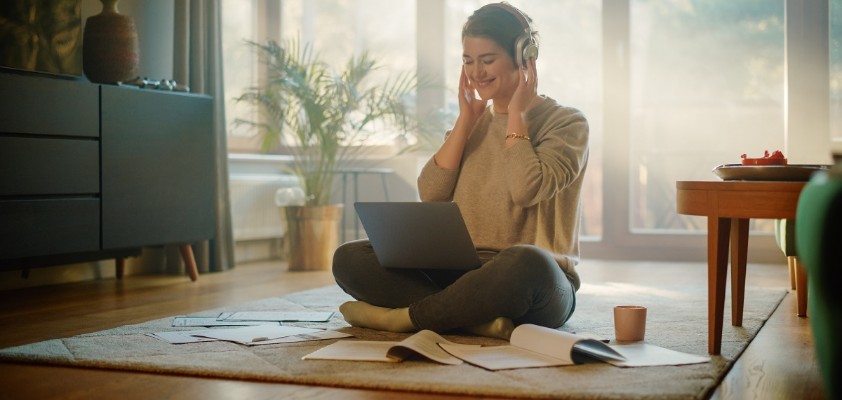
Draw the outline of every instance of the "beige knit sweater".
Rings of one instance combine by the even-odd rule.
[[[455,201],[459,206],[475,245],[479,249],[501,250],[516,244],[533,244],[553,252],[557,261],[577,290],[580,285],[580,280],[575,268],[579,260],[579,231],[581,204],[580,195],[588,157],[588,124],[583,114],[576,109],[562,106],[550,98],[545,99],[528,112],[526,120],[531,141],[519,140],[509,148],[504,148],[508,115],[494,113],[490,106],[480,117],[470,135],[459,170],[449,170],[439,167],[431,157],[417,179],[421,201]]]

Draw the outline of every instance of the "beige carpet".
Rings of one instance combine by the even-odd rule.
[[[492,372],[468,365],[445,366],[421,359],[412,359],[399,363],[378,363],[335,361],[302,361],[300,357],[332,342],[326,341],[248,347],[226,342],[213,342],[179,345],[172,345],[144,335],[146,333],[180,329],[170,327],[171,317],[58,340],[52,340],[0,350],[0,359],[14,361],[149,372],[318,385],[425,392],[532,398],[605,398],[676,399],[705,398],[778,305],[786,292],[782,289],[762,289],[748,287],[747,292],[743,327],[731,327],[727,311],[721,356],[714,356],[709,363],[684,366],[621,368],[599,363],[554,368],[526,369]],[[578,295],[577,311],[563,330],[613,336],[612,307],[618,304],[639,304],[649,307],[646,342],[674,350],[703,355],[707,352],[707,304],[705,287],[651,287],[610,283],[603,285],[583,285]],[[195,315],[211,315],[223,311],[260,310],[289,310],[336,311],[340,303],[349,297],[333,286],[204,312]],[[399,340],[406,336],[348,327],[338,314],[329,324],[364,340]],[[445,335],[451,340],[462,343],[503,344],[496,340],[460,335]]]

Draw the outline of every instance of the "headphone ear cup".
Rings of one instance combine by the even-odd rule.
[[[523,49],[522,56],[524,65],[528,59],[537,59],[539,51],[538,45],[533,41],[529,40],[526,45]]]
[[[516,40],[515,55],[515,60],[516,64],[519,68],[523,68],[527,65],[525,60],[532,59],[537,59],[538,55],[538,47],[534,40],[528,35],[523,34]]]
[[[529,38],[525,35],[520,35],[516,41],[514,54],[515,56],[515,62],[518,68],[523,68],[526,64],[525,60],[526,52],[528,45]]]

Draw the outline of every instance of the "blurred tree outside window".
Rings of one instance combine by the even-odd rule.
[[[724,0],[673,2],[640,0],[631,2],[631,125],[630,152],[631,208],[630,222],[632,231],[640,233],[679,231],[706,232],[705,219],[677,215],[674,210],[676,180],[711,180],[718,179],[711,171],[716,165],[740,162],[740,155],[744,153],[760,157],[764,151],[784,150],[784,0]],[[752,219],[752,229],[770,231],[772,222]]]

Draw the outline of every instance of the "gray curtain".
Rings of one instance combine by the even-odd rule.
[[[217,151],[216,186],[216,230],[215,239],[209,242],[195,243],[193,247],[200,273],[226,270],[234,267],[234,254],[228,183],[228,172],[226,126],[224,110],[224,97],[220,5],[220,0],[176,0],[174,4],[175,8],[174,53],[174,79],[180,83],[186,83],[192,92],[206,94],[213,98],[213,132]],[[167,260],[179,260],[177,249],[168,249]],[[183,270],[183,264],[178,261],[177,265],[168,265],[167,270],[174,268]]]

